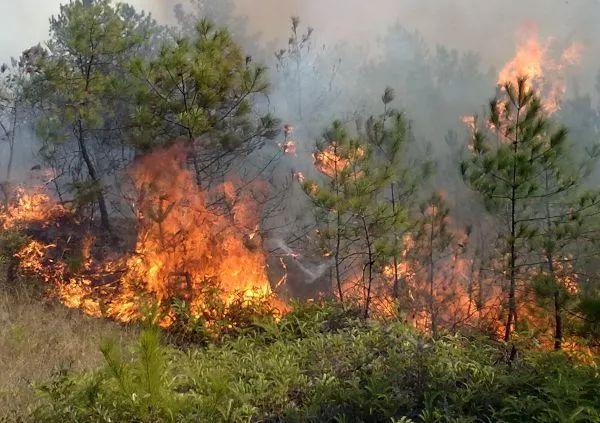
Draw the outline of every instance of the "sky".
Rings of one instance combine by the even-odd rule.
[[[291,15],[299,15],[303,21],[313,26],[320,39],[328,43],[343,41],[375,43],[388,26],[398,22],[411,29],[418,30],[431,45],[440,43],[463,50],[472,50],[478,52],[487,64],[498,67],[513,54],[517,29],[524,24],[533,23],[538,24],[542,37],[551,36],[565,42],[576,41],[584,44],[584,67],[600,65],[596,52],[600,52],[600,0],[312,0],[234,0],[237,14],[247,17],[248,25],[252,32],[262,34],[265,41],[278,40],[285,43]],[[61,0],[0,0],[0,61],[6,61],[32,45],[47,38],[49,17],[58,11]],[[172,8],[181,0],[131,0],[130,4],[149,11],[162,22],[173,22]]]
[[[0,61],[5,62],[12,56],[18,56],[20,52],[48,38],[49,19],[54,14],[58,14],[60,3],[66,3],[67,0],[0,0]],[[167,16],[171,15],[172,8],[177,2],[170,0],[132,0],[127,2],[138,8],[151,11],[154,15]]]

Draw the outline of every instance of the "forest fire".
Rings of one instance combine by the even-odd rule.
[[[17,188],[14,196],[15,201],[8,203],[2,217],[2,225],[4,229],[10,229],[18,225],[19,222],[35,221],[42,223],[50,221],[66,212],[63,206],[56,203],[41,189],[36,189],[26,190],[23,188]]]
[[[286,306],[274,298],[266,273],[266,259],[261,249],[255,207],[248,198],[236,194],[233,184],[229,182],[222,186],[229,214],[209,210],[207,204],[212,194],[200,191],[190,173],[184,167],[187,153],[183,147],[177,145],[141,158],[130,171],[135,199],[132,204],[138,219],[138,238],[132,255],[99,261],[92,252],[94,240],[90,234],[84,235],[78,246],[77,266],[62,257],[64,253],[55,242],[44,243],[33,238],[18,253],[22,269],[37,276],[51,287],[51,293],[57,297],[68,307],[81,309],[92,316],[104,316],[125,322],[141,318],[148,302],[154,303],[165,312],[160,324],[167,327],[172,321],[171,303],[178,299],[186,301],[192,314],[197,315],[206,312],[205,297],[212,290],[217,291],[226,305],[238,301],[269,301],[280,313]],[[19,223],[53,225],[56,218],[68,216],[69,211],[41,193],[27,194],[20,190],[15,205],[8,208],[3,220],[4,228],[11,227]],[[105,276],[120,274],[115,284],[102,283]]]
[[[374,6],[366,1],[138,0],[23,0],[3,9],[5,35],[0,46],[0,186],[0,421],[79,422],[444,421],[600,421],[600,54],[600,1],[380,1]],[[37,5],[36,13],[18,13]]]
[[[248,243],[256,237],[256,217],[244,198],[235,198],[235,193],[231,184],[225,184],[226,199],[232,211],[231,219],[207,210],[207,196],[198,189],[191,174],[182,168],[185,161],[185,150],[178,146],[162,152],[155,153],[144,158],[136,165],[132,173],[138,198],[135,207],[138,213],[140,231],[134,255],[128,261],[120,295],[111,307],[112,313],[122,320],[127,320],[137,313],[135,309],[135,298],[140,289],[138,281],[143,281],[142,291],[151,293],[161,303],[180,296],[190,302],[193,312],[201,313],[203,306],[201,292],[212,284],[223,290],[227,302],[231,302],[237,294],[246,299],[269,296],[271,292],[265,269],[265,257],[259,246]]]
[[[348,166],[349,161],[337,153],[335,143],[322,151],[315,152],[313,155],[315,167],[324,174],[330,177],[334,177],[345,168]]]
[[[499,86],[508,83],[516,84],[517,78],[527,78],[527,89],[534,88],[538,90],[543,100],[543,106],[546,113],[551,114],[559,110],[561,100],[566,92],[565,72],[568,67],[579,64],[584,46],[578,43],[571,44],[558,55],[551,38],[540,40],[536,29],[531,27],[526,27],[521,30],[521,39],[514,57],[505,64],[499,74],[498,81]]]

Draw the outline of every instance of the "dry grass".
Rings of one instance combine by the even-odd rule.
[[[31,288],[5,289],[0,282],[0,422],[24,421],[30,410],[35,407],[39,399],[36,393],[35,385],[48,380],[52,375],[64,370],[78,370],[96,368],[102,360],[99,350],[99,343],[104,339],[110,338],[123,345],[128,344],[135,338],[135,330],[122,327],[114,323],[88,317],[75,310],[70,310],[57,303],[43,299],[41,295]]]

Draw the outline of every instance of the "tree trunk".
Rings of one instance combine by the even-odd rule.
[[[436,212],[435,210],[435,206],[432,206],[432,213],[429,242],[428,261],[428,271],[429,293],[429,308],[431,323],[431,331],[433,336],[435,336],[437,331],[436,322],[436,317],[434,299],[434,268],[433,251],[434,229],[434,221]]]
[[[516,300],[515,296],[516,292],[515,285],[516,281],[515,274],[515,246],[514,239],[512,239],[510,248],[511,248],[509,263],[510,271],[509,284],[508,307],[509,308],[505,330],[504,341],[507,342],[510,340],[511,335],[513,326],[516,320]],[[512,234],[514,234],[514,230],[513,228]],[[511,235],[512,238],[515,235]]]
[[[394,273],[393,271],[394,278],[393,285],[393,295],[394,299],[399,300],[400,292],[399,280],[398,267],[398,254],[395,250],[393,258]],[[396,205],[395,192],[394,188],[395,184],[393,182],[391,185],[391,197],[392,211],[395,217],[396,211]],[[396,247],[398,243],[397,235],[395,235]]]
[[[554,305],[555,330],[554,337],[554,350],[560,350],[562,346],[563,329],[562,318],[562,309],[560,299],[560,293],[558,286],[553,295]],[[547,250],[546,255],[549,273],[555,282],[558,283],[556,279],[553,260],[553,253]],[[552,230],[550,206],[547,200],[545,205],[546,217],[546,225],[549,232],[548,235],[552,236],[551,228]],[[550,188],[549,185],[549,180],[550,176],[547,169],[545,175],[545,189],[547,194]]]
[[[340,259],[341,237],[341,214],[338,207],[336,207],[336,244],[334,258],[335,256],[335,266],[336,280],[340,302],[343,304],[344,301],[343,297],[343,293],[340,268]],[[339,196],[340,192],[338,177],[339,178],[337,166],[337,159],[334,162],[334,183],[336,195]],[[334,144],[334,154],[337,158],[337,144]]]
[[[364,317],[365,319],[369,317],[370,306],[371,300],[372,276],[373,255],[370,236],[366,222],[362,216],[363,227],[365,234],[365,238],[367,247],[368,259],[368,271],[367,288],[367,292],[365,302],[365,306]]]
[[[80,120],[78,124],[79,126],[78,142],[82,157],[86,165],[90,178],[94,184],[100,185],[101,183],[93,163],[89,155],[85,142],[82,122]],[[100,189],[100,191],[97,196],[97,200],[101,219],[101,226],[106,232],[110,232],[110,227],[108,211],[105,200],[104,195]]]
[[[555,350],[560,350],[562,347],[563,330],[562,317],[562,313],[559,295],[558,289],[554,294],[554,300],[555,322],[554,347]]]
[[[343,293],[341,277],[340,272],[340,258],[341,236],[340,229],[341,221],[340,212],[336,211],[337,216],[336,231],[336,239],[335,262],[335,268],[336,280],[340,302],[343,304],[344,300],[343,297]]]
[[[511,192],[510,238],[509,243],[510,252],[509,263],[509,278],[508,313],[504,337],[504,341],[509,342],[511,335],[513,326],[516,322],[516,244],[516,217],[517,187],[516,174],[517,170],[516,155],[518,151],[520,114],[521,106],[519,98],[519,106],[517,107],[516,128],[515,139],[513,143],[512,183]]]

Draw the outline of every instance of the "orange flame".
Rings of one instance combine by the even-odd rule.
[[[161,304],[179,297],[189,300],[193,312],[200,313],[204,306],[200,293],[208,282],[215,283],[222,291],[226,302],[231,302],[238,293],[248,299],[271,296],[271,289],[266,273],[266,260],[256,238],[257,227],[257,211],[248,198],[237,196],[232,181],[223,184],[223,191],[231,213],[230,217],[209,210],[207,206],[208,195],[199,190],[192,175],[184,167],[186,156],[185,150],[178,145],[169,149],[146,156],[138,162],[132,173],[136,190],[139,194],[137,205],[140,230],[134,256],[127,261],[127,272],[122,281],[122,292],[110,307],[110,313],[115,315],[121,320],[129,320],[138,313],[135,297],[141,291],[151,293]]]
[[[313,155],[315,167],[322,173],[330,177],[334,177],[342,170],[348,166],[348,160],[339,156],[335,152],[335,146],[331,145],[322,151],[315,152]]]
[[[21,223],[28,222],[47,223],[66,212],[65,208],[53,200],[40,188],[27,190],[22,187],[18,187],[15,193],[16,200],[8,205],[2,214],[2,225],[3,229],[9,229],[14,227]]]
[[[318,171],[331,178],[335,178],[343,171],[349,167],[352,161],[362,158],[365,154],[365,150],[361,147],[350,149],[345,156],[337,153],[337,145],[335,142],[323,149],[323,150],[313,153],[314,164]]]
[[[581,59],[583,47],[580,43],[574,43],[569,46],[556,58],[556,49],[553,45],[552,39],[540,40],[535,27],[529,26],[521,30],[521,38],[515,56],[505,64],[498,77],[498,84],[503,85],[509,82],[515,84],[518,78],[527,78],[527,89],[534,88],[539,91],[543,100],[543,106],[545,111],[550,114],[556,112],[560,107],[560,102],[566,91],[565,74],[567,67],[577,65]]]
[[[95,262],[92,253],[94,238],[88,234],[78,243],[81,256],[73,266],[61,256],[60,247],[55,244],[32,240],[18,253],[22,270],[36,275],[46,282],[54,295],[68,307],[81,309],[92,316],[106,316],[125,322],[141,318],[144,305],[140,297],[148,298],[166,311],[167,317],[160,323],[165,326],[170,324],[169,311],[172,301],[178,298],[187,301],[193,314],[200,315],[208,305],[204,303],[204,293],[209,289],[217,289],[226,306],[241,298],[245,301],[264,299],[281,312],[286,310],[285,304],[274,298],[266,272],[266,259],[262,249],[258,221],[259,211],[251,193],[238,194],[233,181],[225,182],[219,190],[226,205],[213,211],[208,204],[214,203],[215,193],[205,193],[199,189],[191,173],[185,169],[186,151],[180,145],[153,153],[139,160],[131,171],[134,191],[138,194],[134,203],[138,219],[138,237],[134,253],[121,259]],[[26,194],[22,192],[17,202],[3,213],[2,225],[6,228],[21,222],[52,223],[53,219],[70,213],[42,193]],[[115,274],[117,269],[124,269],[116,284],[106,284],[102,282],[106,275]]]

